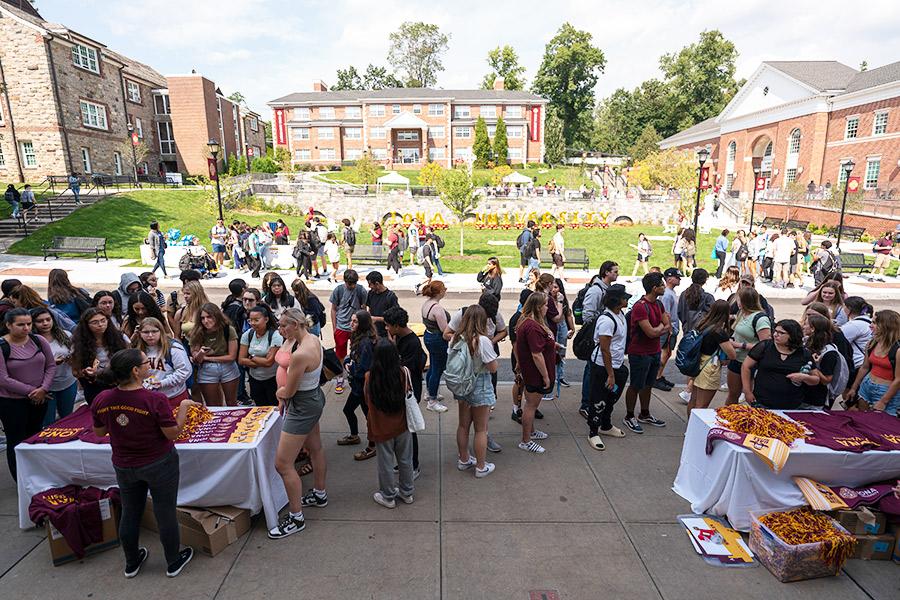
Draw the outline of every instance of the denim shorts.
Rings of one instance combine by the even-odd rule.
[[[213,362],[204,362],[198,367],[196,382],[200,384],[226,383],[237,379],[241,376],[236,362],[232,361],[227,363]]]
[[[467,402],[471,407],[492,406],[496,404],[496,397],[492,385],[490,372],[476,374],[475,385],[472,395],[461,400]]]
[[[628,355],[630,371],[630,379],[629,386],[639,390],[650,387],[656,380],[661,360],[661,355],[657,353],[650,355],[638,355],[632,354]]]
[[[226,246],[223,244],[212,244],[212,252],[215,253],[224,253],[226,250]]]
[[[868,373],[864,378],[858,390],[858,396],[871,405],[877,403],[884,395],[890,385],[873,382]],[[884,412],[893,416],[898,416],[898,411],[900,411],[900,391],[894,397],[889,400]]]

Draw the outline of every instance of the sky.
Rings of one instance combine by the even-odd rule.
[[[737,77],[749,77],[763,60],[837,60],[857,69],[864,59],[871,69],[900,59],[900,4],[895,0],[867,0],[858,4],[827,0],[742,0],[725,4],[719,0],[547,0],[422,2],[413,0],[155,0],[151,2],[125,2],[109,0],[36,0],[36,6],[46,20],[61,23],[167,75],[191,73],[192,68],[216,82],[226,96],[237,90],[244,94],[250,107],[269,119],[268,101],[295,92],[311,91],[314,79],[334,83],[336,69],[354,65],[361,72],[369,62],[385,66],[390,34],[405,20],[435,23],[451,38],[437,86],[444,88],[477,88],[488,69],[486,61],[488,50],[507,43],[517,51],[529,86],[540,64],[546,44],[565,21],[592,34],[594,44],[604,52],[607,64],[596,88],[598,100],[620,87],[632,88],[649,78],[659,76],[658,58],[696,41],[703,30],[718,29],[738,48]]]

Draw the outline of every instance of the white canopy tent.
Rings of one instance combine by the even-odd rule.
[[[502,182],[510,184],[524,184],[533,183],[531,178],[521,174],[517,171],[513,171],[513,172],[506,176],[502,178]]]
[[[407,194],[409,193],[410,187],[410,183],[409,179],[401,175],[395,171],[390,171],[385,175],[378,178],[377,183],[377,190],[379,193],[384,185],[388,185],[393,186],[397,185],[406,187]]]

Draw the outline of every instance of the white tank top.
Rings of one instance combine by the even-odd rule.
[[[320,343],[320,359],[317,367],[313,370],[302,374],[298,383],[297,391],[307,391],[315,389],[320,386],[320,378],[323,365],[324,352]]]

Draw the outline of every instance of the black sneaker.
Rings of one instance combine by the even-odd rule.
[[[518,408],[515,412],[511,413],[511,419],[520,424],[521,424],[522,420],[522,410]]]
[[[187,564],[190,562],[194,554],[192,547],[186,547],[180,551],[179,558],[172,563],[168,565],[166,573],[167,577],[175,577],[179,575]]]
[[[661,379],[665,384],[671,388],[675,388],[675,384],[666,378],[664,377],[661,378]]]
[[[323,492],[320,494],[311,489],[300,499],[303,507],[326,507],[328,503],[327,493]]]
[[[587,409],[581,408],[580,408],[578,412],[586,421],[589,417],[589,415]]]
[[[659,378],[654,381],[652,388],[668,392],[673,388],[665,382],[663,378]]]
[[[133,566],[126,565],[124,576],[127,578],[132,578],[136,576],[139,572],[142,566],[146,561],[149,555],[149,550],[145,547],[139,547],[139,560],[137,564]]]
[[[279,521],[277,526],[268,531],[268,537],[271,539],[280,539],[302,531],[305,527],[305,520],[302,516],[298,519],[291,516],[290,512],[287,512]]]
[[[538,419],[544,419],[544,414],[542,413],[537,409],[535,411],[535,418]]]
[[[569,388],[571,385],[566,379],[562,378],[559,379],[559,384],[563,387]]]

